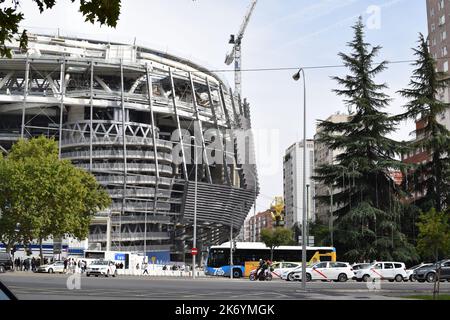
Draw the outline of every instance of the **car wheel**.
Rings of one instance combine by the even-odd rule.
[[[412,274],[409,278],[409,281],[413,282],[417,281],[416,280]]]
[[[95,277],[98,277],[98,275],[95,275]]]
[[[5,267],[4,266],[0,266],[0,273],[5,273]]]
[[[294,274],[290,273],[287,277],[287,281],[295,281]]]
[[[90,274],[87,273],[86,276],[89,277],[90,277]]]
[[[362,279],[364,282],[369,282],[370,278],[370,276],[366,274],[366,275],[363,276]]]
[[[397,282],[402,282],[403,280],[403,276],[399,274],[400,275],[396,275],[395,280]]]
[[[306,276],[306,281],[308,282],[312,281],[312,277],[311,274],[307,273]]]
[[[431,273],[427,274],[426,278],[427,282],[431,283],[436,281],[436,275],[434,273]]]
[[[338,277],[338,282],[347,282],[348,280],[348,278],[346,274],[340,274]]]
[[[48,271],[48,273],[53,274],[54,272],[54,271],[51,267]]]

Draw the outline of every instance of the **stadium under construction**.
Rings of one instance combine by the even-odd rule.
[[[0,59],[0,152],[7,153],[16,141],[42,135],[58,140],[61,159],[70,159],[73,164],[94,174],[100,184],[106,188],[114,202],[109,209],[97,214],[90,228],[89,248],[107,249],[107,243],[111,243],[110,250],[157,254],[170,254],[171,261],[184,261],[192,248],[195,201],[197,221],[197,247],[202,251],[209,247],[230,240],[230,229],[237,235],[259,191],[251,126],[249,104],[234,93],[222,78],[197,63],[163,52],[140,46],[47,35],[29,35],[28,52],[21,52],[18,43],[10,43],[14,57]]]

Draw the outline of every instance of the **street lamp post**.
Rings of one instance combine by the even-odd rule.
[[[334,247],[334,239],[333,222],[333,190],[332,185],[329,189],[330,197],[330,218],[329,225],[331,241],[331,246]]]
[[[307,260],[306,251],[307,250],[306,243],[306,191],[306,131],[306,80],[305,73],[302,67],[295,75],[294,73],[293,79],[296,81],[300,80],[301,74],[303,77],[304,105],[303,131],[303,200],[302,231],[302,289],[306,292],[306,258]]]
[[[197,157],[197,148],[196,141],[195,137],[192,137],[192,138],[194,142],[194,156],[195,178],[194,199],[194,218],[193,239],[193,248],[197,248],[197,196],[198,182]],[[193,254],[193,279],[197,278],[196,277],[196,254]]]
[[[306,231],[307,244],[310,245],[310,222],[309,218],[310,208],[310,195],[309,191],[310,189],[310,185],[308,184],[307,183],[306,187],[307,203],[306,201],[307,213],[307,233]]]

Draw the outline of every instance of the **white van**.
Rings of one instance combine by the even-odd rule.
[[[401,282],[408,279],[405,264],[400,262],[375,262],[368,267],[360,270],[356,271],[355,276],[356,281],[362,281],[367,282],[373,279],[387,280],[392,281]]]

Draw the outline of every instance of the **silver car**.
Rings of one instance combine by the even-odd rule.
[[[64,262],[62,261],[56,261],[56,262],[38,267],[37,270],[38,273],[63,273],[64,271]]]

